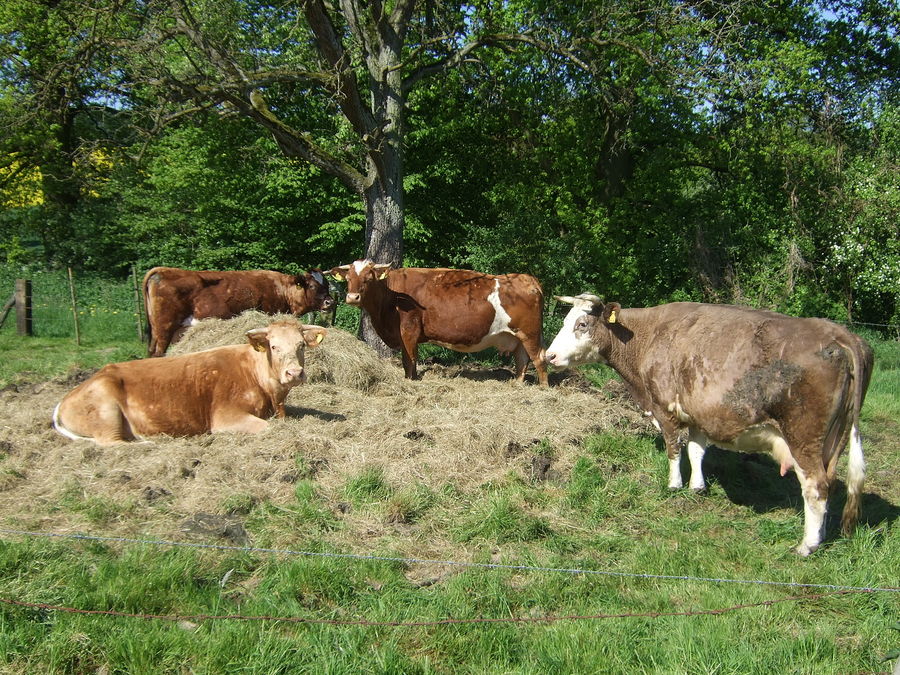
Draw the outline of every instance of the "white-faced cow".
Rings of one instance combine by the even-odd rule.
[[[542,334],[543,293],[538,280],[527,274],[494,275],[466,270],[435,268],[410,268],[390,269],[390,265],[360,259],[354,263],[333,268],[328,274],[347,282],[346,303],[363,309],[370,315],[375,331],[390,348],[401,351],[406,378],[416,379],[417,346],[421,343],[433,343],[456,351],[475,352],[494,346],[502,353],[512,352],[515,359],[517,380],[523,381],[529,359],[533,362],[540,384],[547,385],[547,379]]]
[[[305,380],[304,347],[316,347],[326,336],[325,328],[303,325],[294,321],[278,321],[247,332],[248,343],[221,347],[163,359],[149,359],[109,364],[66,395],[53,412],[53,426],[58,432],[74,440],[88,439],[104,445],[156,435],[186,436],[225,431],[259,432],[266,428],[271,415],[285,416],[284,401],[289,391]]]
[[[804,536],[796,551],[808,556],[822,541],[829,490],[834,480],[838,459],[849,439],[848,496],[842,519],[843,532],[851,533],[859,516],[865,466],[859,432],[859,415],[873,367],[873,354],[867,343],[841,326],[823,319],[791,317],[772,312],[735,306],[689,303],[674,303],[648,308],[622,309],[618,303],[605,304],[596,296],[584,294],[557,299],[574,305],[547,352],[548,362],[559,367],[604,361],[621,375],[636,402],[651,416],[662,431],[670,463],[669,488],[681,488],[679,431],[687,430],[692,489],[702,491],[705,486],[701,465],[706,445],[749,452],[769,452],[780,465],[782,476],[793,467],[800,482],[805,508]]]
[[[326,310],[334,306],[334,300],[329,294],[327,284],[320,270],[313,270],[303,275],[294,276],[266,270],[236,271],[196,271],[167,267],[154,267],[146,273],[143,282],[143,292],[150,336],[148,351],[149,356],[163,356],[170,343],[187,327],[204,318],[230,319],[249,309],[255,309],[268,314],[291,313],[298,316],[311,311]]]

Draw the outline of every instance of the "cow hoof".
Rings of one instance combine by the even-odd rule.
[[[699,487],[691,487],[692,492],[697,495],[706,495],[708,491],[706,485]]]
[[[792,550],[801,557],[807,557],[818,549],[818,545],[812,547],[808,546],[804,543],[801,543]]]

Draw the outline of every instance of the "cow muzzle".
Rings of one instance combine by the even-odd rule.
[[[361,301],[361,297],[359,293],[347,293],[345,298],[345,302],[350,305],[359,306]]]
[[[289,385],[306,383],[306,376],[305,369],[302,367],[298,367],[294,368],[289,368],[284,371],[282,377],[282,384]]]
[[[548,363],[555,366],[563,366],[567,365],[559,356],[558,354],[551,352],[547,352],[546,357]]]
[[[335,304],[334,298],[330,297],[325,298],[321,303],[321,310],[328,310],[332,308]]]

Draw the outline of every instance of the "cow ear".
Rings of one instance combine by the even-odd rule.
[[[621,310],[620,304],[616,302],[612,302],[605,305],[603,309],[603,318],[607,323],[612,324],[616,323],[618,320],[618,315]]]
[[[391,264],[375,264],[373,267],[378,279],[382,280],[386,278],[391,268]]]
[[[338,281],[343,281],[346,275],[350,268],[350,264],[346,265],[333,267],[330,271],[329,269],[328,275],[334,277]]]
[[[263,352],[268,348],[268,328],[257,328],[245,332],[249,342],[256,351]]]
[[[327,334],[327,330],[319,326],[307,325],[302,326],[303,337],[307,347],[314,348],[318,346],[325,338]]]

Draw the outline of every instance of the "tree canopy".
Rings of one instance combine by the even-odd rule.
[[[900,321],[900,90],[900,11],[888,0],[653,1],[454,3],[354,0],[263,3],[252,0],[57,0],[7,0],[0,9],[0,120],[7,132],[0,143],[0,251],[10,263],[117,269],[126,264],[296,270],[344,263],[363,255],[398,264],[532,272],[550,294],[590,291],[634,305],[684,299],[747,303],[796,313],[887,324]]]

